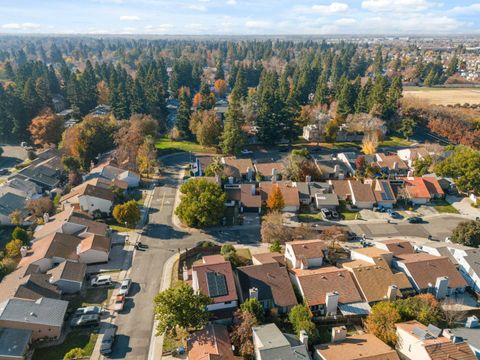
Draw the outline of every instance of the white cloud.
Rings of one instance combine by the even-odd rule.
[[[398,12],[402,13],[407,12],[421,11],[432,7],[435,5],[425,0],[366,0],[361,3],[362,8],[370,11],[379,12]]]
[[[199,4],[190,4],[192,5],[188,5],[187,8],[192,10],[204,12],[207,11],[207,7],[205,5]]]
[[[480,12],[480,3],[476,3],[478,4],[474,4],[466,6],[459,6],[452,8],[454,9],[449,10],[450,12],[458,14],[468,14],[478,12]]]
[[[164,23],[166,24],[147,25],[144,28],[147,33],[164,33],[168,31],[169,29],[173,28],[173,25],[172,24]]]
[[[357,23],[357,20],[352,18],[342,18],[335,21],[335,24],[343,26],[347,26],[352,25]]]
[[[4,24],[0,27],[3,29],[10,30],[34,30],[40,28],[40,25],[26,22],[27,23],[10,23]]]
[[[271,27],[271,22],[262,20],[249,20],[245,22],[245,27],[249,29],[265,29]]]
[[[139,16],[131,15],[123,15],[125,16],[120,16],[119,20],[120,19],[122,21],[137,21],[141,20]]]
[[[332,14],[335,13],[339,13],[347,11],[349,8],[348,4],[344,3],[336,2],[332,2],[331,4],[327,5],[313,5],[311,8],[312,11],[320,13],[328,13]]]
[[[226,3],[226,4],[231,5],[236,5],[237,3],[237,1],[235,0],[227,0]]]

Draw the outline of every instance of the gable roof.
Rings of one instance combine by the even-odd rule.
[[[351,197],[355,199],[355,201],[364,202],[370,202],[374,203],[376,200],[374,194],[370,185],[369,184],[365,184],[359,181],[349,180],[348,179],[348,183],[350,188]]]
[[[251,159],[239,159],[232,157],[223,157],[223,160],[224,164],[231,168],[237,172],[238,172],[238,175],[243,175],[247,174],[249,167],[253,172],[254,168],[253,163]]]
[[[374,264],[359,260],[344,263],[341,265],[352,273],[362,292],[365,299],[369,302],[373,302],[385,300],[390,286],[395,284],[398,288],[397,295],[401,296],[401,290],[413,288],[406,275],[403,272],[393,273],[388,265],[383,258],[378,258]]]
[[[337,342],[315,346],[315,352],[321,354],[322,358],[329,360],[400,360],[395,350],[391,348],[382,341],[372,334],[356,334],[358,335],[349,336],[344,340]]]
[[[444,192],[441,186],[436,177],[430,176],[425,176],[422,178],[429,192],[432,196],[443,196]]]
[[[80,254],[89,250],[94,250],[103,252],[108,253],[110,250],[112,242],[111,238],[95,234],[90,234],[83,238],[80,242],[77,249],[77,253]]]
[[[88,180],[84,182],[84,184],[88,184],[102,188],[109,189],[112,187],[116,187],[120,189],[124,190],[128,189],[128,184],[126,181],[118,179],[108,179],[101,177],[96,177]]]
[[[47,272],[47,274],[51,275],[50,282],[54,283],[59,280],[66,280],[71,281],[82,282],[85,276],[87,265],[83,263],[71,261],[66,260],[61,263]]]
[[[3,215],[8,216],[16,210],[21,210],[22,214],[26,214],[25,205],[26,198],[20,196],[12,193],[6,193],[0,197],[0,213]]]
[[[207,324],[205,328],[194,333],[187,341],[188,360],[208,360],[219,359],[232,360],[236,359],[240,360],[242,358],[234,356],[231,346],[229,335],[226,327],[222,325],[212,324]]]
[[[339,294],[339,304],[345,304],[357,302],[361,302],[362,298],[353,280],[351,273],[347,270],[331,266],[322,268],[310,270],[293,269],[291,270],[296,276],[301,287],[306,302],[310,306],[326,304],[326,294],[330,292],[337,291]]]
[[[339,196],[345,198],[351,195],[351,191],[348,180],[329,180],[329,184],[331,184],[333,188],[333,192]]]
[[[262,205],[262,200],[261,195],[256,192],[256,188],[254,194],[252,192],[252,187],[255,187],[255,184],[241,184],[240,187],[240,200],[243,206],[250,208],[260,208]]]
[[[414,198],[425,199],[429,200],[433,197],[423,178],[419,177],[404,177],[399,179],[404,181],[404,185],[407,193],[410,198]]]
[[[78,196],[78,197],[83,196],[89,196],[98,198],[106,200],[113,202],[115,197],[113,193],[110,189],[107,189],[89,184],[90,183],[86,182],[74,188],[67,194],[61,197],[60,202],[61,203],[73,197]]]
[[[394,170],[399,169],[408,170],[408,166],[397,154],[391,155],[386,155],[383,153],[377,153],[377,165],[381,168],[387,168],[390,170]]]
[[[276,174],[280,174],[285,168],[284,164],[281,162],[268,162],[264,163],[258,163],[254,164],[255,169],[257,173],[259,173],[264,176],[272,176],[274,170],[275,172],[276,170]]]
[[[277,306],[292,306],[297,304],[297,302],[286,267],[282,267],[277,263],[268,263],[266,264],[246,266],[237,268],[237,272],[240,285],[240,290],[242,291],[243,299],[247,299],[249,296],[249,289],[254,288],[258,288],[258,300],[265,300],[272,299]]]
[[[192,267],[192,273],[196,273],[198,281],[199,290],[204,294],[211,297],[214,303],[221,303],[229,301],[234,301],[238,299],[232,267],[230,262],[224,260],[223,256],[215,256],[204,256],[202,264],[194,265]],[[224,281],[222,286],[226,285],[226,293],[217,294],[216,284],[211,284],[211,281],[215,281],[220,276],[220,281]]]
[[[298,260],[320,258],[324,257],[323,251],[329,246],[325,241],[316,239],[318,240],[297,240],[288,242],[284,245],[289,245],[292,249],[293,253]]]
[[[435,284],[438,277],[447,276],[449,280],[447,285],[451,288],[459,288],[467,286],[467,283],[455,267],[447,257],[439,257],[424,253],[417,253],[413,254],[405,254],[399,255],[399,262],[403,264],[408,270],[413,279],[420,289],[424,289],[429,287],[429,284]]]
[[[278,263],[283,266],[285,265],[284,257],[283,254],[276,252],[267,252],[269,253],[264,253],[252,254],[252,260],[254,259],[260,263],[260,264],[277,263]]]
[[[35,301],[15,298],[11,298],[0,305],[0,320],[24,323],[37,324],[60,327],[62,326],[68,305],[67,301],[45,298],[41,298]]]
[[[372,183],[372,187],[374,194],[375,198],[377,202],[386,201],[396,201],[396,198],[392,188],[389,181],[387,180],[381,180],[377,179]]]
[[[268,197],[273,190],[275,186],[279,187],[283,196],[285,206],[296,206],[296,207],[300,206],[300,199],[298,189],[290,182],[275,182],[263,181],[259,183],[259,191],[261,195],[263,201],[267,201]]]
[[[61,299],[61,291],[57,289],[57,287],[53,285],[49,282],[50,275],[46,274],[36,273],[34,274],[30,274],[26,276],[22,279],[22,283],[18,287],[15,293],[14,297],[19,298],[25,299],[36,300],[43,297],[57,299]]]
[[[394,256],[396,256],[402,254],[411,254],[415,253],[415,251],[413,247],[409,241],[408,240],[394,239],[389,239],[385,240],[377,241],[377,243],[383,244],[387,247],[388,251],[392,252]]]

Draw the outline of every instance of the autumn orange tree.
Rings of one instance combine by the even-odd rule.
[[[223,97],[225,94],[227,89],[227,85],[225,80],[221,79],[219,79],[215,81],[214,85],[216,94],[220,97]]]
[[[273,188],[272,192],[269,195],[267,201],[267,207],[272,211],[281,211],[285,206],[283,195],[279,186],[276,184]]]
[[[39,115],[32,119],[29,129],[33,140],[34,144],[43,146],[58,145],[61,139],[64,127],[64,121],[60,117],[53,113],[51,109],[46,109],[39,114]]]
[[[395,345],[397,340],[395,324],[401,321],[401,317],[397,308],[393,302],[381,302],[374,305],[369,315],[366,320],[365,325],[368,332],[376,336],[388,345],[393,346]]]

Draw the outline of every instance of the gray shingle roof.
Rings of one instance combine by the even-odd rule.
[[[0,328],[0,357],[22,357],[27,351],[32,334],[32,330],[24,329]]]
[[[12,298],[0,305],[0,320],[17,322],[22,323],[42,324],[44,325],[61,327],[63,323],[68,304],[67,301],[46,298],[42,298],[35,301],[15,298]]]
[[[9,215],[16,210],[21,210],[19,211],[25,212],[25,201],[26,199],[22,197],[12,193],[7,193],[0,197],[0,213],[7,216]]]

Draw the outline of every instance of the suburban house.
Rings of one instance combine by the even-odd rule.
[[[366,247],[364,248],[351,249],[350,256],[352,260],[359,260],[375,265],[378,259],[382,259],[385,260],[386,264],[390,266],[392,262],[393,254],[389,251],[374,247]]]
[[[394,192],[388,180],[374,179],[376,180],[367,179],[363,182],[366,184],[370,184],[371,185],[377,206],[385,208],[392,208],[396,201],[396,197]]]
[[[95,235],[89,234],[85,237],[81,237],[62,233],[53,233],[33,242],[31,249],[20,261],[19,266],[27,266],[33,264],[39,266],[42,272],[52,269],[55,266],[66,260],[70,260],[89,264],[103,262],[107,262],[111,246],[111,239],[100,235]]]
[[[315,163],[323,179],[327,180],[331,179],[335,179],[342,180],[353,174],[343,160],[339,159],[336,155],[332,154],[333,155],[323,155],[315,159]]]
[[[405,254],[411,254],[415,253],[414,247],[411,245],[410,241],[406,240],[398,239],[386,239],[388,240],[375,241],[374,246],[379,249],[383,250],[386,252],[391,252],[395,256]]]
[[[315,346],[314,357],[315,360],[399,360],[398,353],[372,334],[356,334],[351,336],[347,336],[347,328],[343,326],[332,328],[332,339],[331,343],[324,344]]]
[[[207,306],[207,310],[211,311],[229,309],[235,309],[238,305],[238,299],[232,267],[230,262],[225,260],[222,255],[212,255],[210,256],[203,256],[201,264],[193,265],[191,269],[191,276],[184,274],[184,280],[188,280],[191,278],[191,282],[192,288],[198,293],[202,293],[210,297],[214,302]],[[184,269],[185,273],[188,270]]]
[[[262,200],[261,196],[258,191],[255,184],[225,184],[224,189],[227,195],[227,201],[235,206],[238,206],[239,212],[253,212],[260,213],[262,208]]]
[[[349,184],[350,183],[346,180],[329,180],[328,182],[331,187],[332,185],[333,193],[337,195],[338,199],[342,201],[345,201],[351,198],[351,192]]]
[[[404,197],[415,205],[420,205],[425,204],[431,200],[435,198],[440,198],[444,196],[444,193],[438,181],[435,177],[400,177],[399,180],[403,180],[404,184],[403,186],[404,190]]]
[[[259,190],[263,203],[267,201],[269,196],[277,185],[279,187],[283,196],[285,207],[281,210],[284,212],[297,212],[300,207],[300,201],[298,189],[290,181],[284,182],[269,182],[265,181],[259,183]]]
[[[111,190],[85,183],[74,188],[67,194],[61,197],[60,202],[63,208],[72,207],[77,208],[90,214],[97,212],[108,214],[110,213],[114,202],[115,196]]]
[[[14,211],[20,211],[24,220],[28,214],[25,208],[26,198],[20,196],[13,193],[8,192],[1,196],[0,197],[0,224],[5,225],[11,225],[11,221],[10,216]]]
[[[253,163],[251,159],[238,159],[234,157],[222,157],[222,162],[224,165],[224,173],[226,173],[228,177],[233,177],[234,180],[239,181],[244,180],[251,181],[255,181],[254,172],[254,168]]]
[[[96,177],[98,178],[93,178],[86,181],[83,183],[110,190],[113,188],[118,188],[122,190],[127,190],[129,186],[128,182],[124,181],[125,180],[113,179],[108,179],[100,177]]]
[[[421,293],[424,292],[433,293],[438,299],[442,299],[446,296],[458,293],[463,293],[467,284],[465,280],[457,270],[451,261],[446,257],[438,257],[425,253],[418,253],[414,254],[405,254],[399,255],[393,260],[394,267],[405,273],[416,291]]]
[[[85,263],[77,262],[67,260],[46,272],[49,276],[49,282],[54,285],[61,290],[62,294],[69,294],[78,292],[82,289],[84,282],[87,267]]]
[[[215,359],[236,360],[241,360],[242,358],[234,355],[231,344],[229,334],[225,326],[216,324],[207,324],[204,329],[197,331],[187,339],[187,360],[211,360]]]
[[[384,172],[389,174],[398,175],[407,175],[409,168],[407,164],[396,154],[392,155],[386,155],[382,153],[376,153],[376,165]]]
[[[26,329],[22,329],[6,328],[2,327],[0,330],[0,360],[12,360],[25,359],[31,342],[32,336],[32,330]]]
[[[460,251],[473,249],[470,247],[459,244],[439,241],[422,241],[421,245],[416,243],[414,247],[416,252],[425,253],[435,256],[443,256],[448,257],[453,264],[458,267],[459,264],[457,259],[454,255],[455,249]],[[461,255],[461,252],[456,254]]]
[[[0,188],[0,195],[4,195],[7,193],[12,193],[21,197],[28,199],[36,199],[42,196],[42,189],[36,184],[31,181],[27,180],[22,180],[15,178],[9,180],[4,184]]]
[[[274,323],[271,323],[252,327],[254,348],[255,350],[255,359],[260,360],[268,360],[275,359],[290,360],[303,359],[307,360],[311,359],[308,349],[308,337],[305,332],[302,332],[299,339],[295,336],[291,334],[283,334],[280,330]]]
[[[262,253],[252,254],[252,261],[253,265],[257,265],[273,263],[277,263],[283,266],[285,266],[285,258],[283,254],[276,252],[269,252],[267,253]]]
[[[462,249],[458,248],[453,250],[453,256],[456,260],[458,264],[460,272],[467,282],[469,286],[477,292],[480,292],[480,249]]]
[[[365,184],[359,181],[348,180],[348,184],[350,189],[350,197],[352,204],[358,208],[364,209],[368,209],[373,208],[376,202],[376,199],[371,187],[369,184]]]
[[[356,260],[344,263],[342,263],[343,268],[347,269],[353,276],[364,299],[371,303],[387,300],[393,301],[398,297],[402,297],[403,292],[407,292],[413,288],[405,274],[401,272],[393,273],[389,266],[383,258],[377,258],[374,264],[360,260]]]
[[[207,168],[214,161],[214,157],[206,155],[204,156],[197,156],[195,160],[195,164],[193,165],[192,163],[192,167],[194,172],[194,176],[198,177],[199,176],[204,176]]]
[[[340,203],[339,204],[338,196],[334,193],[316,193],[315,196],[315,205],[317,209],[327,208],[326,209],[334,210],[338,207]]]
[[[467,343],[462,340],[451,340],[444,336],[441,336],[442,330],[430,325],[428,327],[416,321],[409,321],[395,324],[397,337],[397,350],[403,358],[414,360],[458,359],[467,360],[475,360],[477,359],[473,352],[470,348]]]
[[[462,340],[466,342],[472,351],[479,360],[480,356],[480,326],[479,319],[474,315],[468,317],[465,323],[465,327],[460,327],[449,329],[444,329],[443,336],[447,337],[453,342]]]
[[[85,176],[83,180],[86,181],[93,178],[100,177],[110,180],[121,180],[127,182],[129,188],[135,188],[139,186],[140,180],[140,176],[137,174],[129,170],[125,170],[121,168],[116,165],[111,161],[106,161],[92,168],[89,173]]]
[[[370,309],[367,303],[364,302],[355,284],[351,274],[348,270],[331,266],[322,268],[305,270],[301,269],[291,269],[290,276],[293,282],[297,287],[304,298],[304,302],[315,316],[336,315],[339,308],[343,315],[364,314],[368,314]]]
[[[427,149],[423,147],[414,147],[416,148],[411,148],[401,149],[397,151],[397,154],[400,159],[407,163],[407,165],[411,168],[415,167],[414,166],[414,162],[417,160],[423,160],[429,157],[430,157],[430,155]]]
[[[356,162],[356,160],[358,156],[358,154],[354,152],[344,152],[336,154],[337,158],[341,160],[345,165],[348,169],[350,174],[355,174]]]
[[[236,268],[236,283],[239,290],[239,297],[242,302],[250,298],[256,298],[266,310],[270,309],[281,314],[287,313],[297,302],[293,288],[288,275],[287,269],[279,264],[271,262],[258,265],[245,266]]]
[[[284,163],[280,162],[268,162],[264,163],[258,163],[254,164],[255,171],[257,176],[260,175],[264,181],[280,180],[281,176],[285,169]]]
[[[18,329],[32,330],[32,340],[45,339],[43,338],[56,339],[60,337],[63,327],[65,315],[68,305],[67,301],[46,298],[42,298],[35,300],[31,300],[12,298],[0,304],[0,327]]]
[[[288,242],[285,245],[285,259],[290,268],[297,269],[305,269],[318,267],[322,266],[324,255],[323,251],[328,247],[327,243],[322,240],[298,240],[294,241]]]

